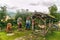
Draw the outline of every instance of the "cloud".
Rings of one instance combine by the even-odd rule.
[[[1,6],[6,5],[7,5],[8,9],[15,9],[13,10],[18,9],[28,9],[32,11],[34,10],[41,11],[47,11],[48,13],[48,7],[54,4],[55,4],[59,7],[60,7],[60,0],[0,0],[0,5],[3,5]],[[59,9],[60,9],[60,8],[59,8]]]
[[[45,6],[49,6],[53,5],[52,1],[51,3],[47,2],[43,2],[42,5]]]
[[[34,6],[38,6],[40,4],[38,3],[31,3],[28,5]]]

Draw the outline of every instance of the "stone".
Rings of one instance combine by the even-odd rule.
[[[8,33],[7,36],[13,36],[15,34],[13,33]]]

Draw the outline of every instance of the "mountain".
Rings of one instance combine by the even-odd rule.
[[[14,18],[14,17],[16,14],[17,13],[11,12],[6,13],[12,18]]]

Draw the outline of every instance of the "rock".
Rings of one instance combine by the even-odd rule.
[[[15,34],[13,33],[8,33],[7,36],[13,36]]]

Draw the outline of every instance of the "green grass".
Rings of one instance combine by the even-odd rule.
[[[26,31],[22,32],[24,31],[19,32],[15,31],[17,32],[13,32],[16,34],[12,36],[7,36],[7,33],[5,32],[0,32],[0,40],[13,40],[19,37],[27,35],[31,33],[31,31]]]
[[[0,32],[0,40],[13,40],[20,37],[27,35],[31,33],[31,29],[30,31],[23,31],[17,32],[19,31],[14,31],[15,35],[11,36],[7,36],[7,33],[5,32]],[[46,38],[48,40],[60,40],[60,32],[58,31],[56,31],[52,33],[47,35]]]
[[[56,31],[46,36],[46,39],[49,40],[60,40],[60,32],[58,31]]]

